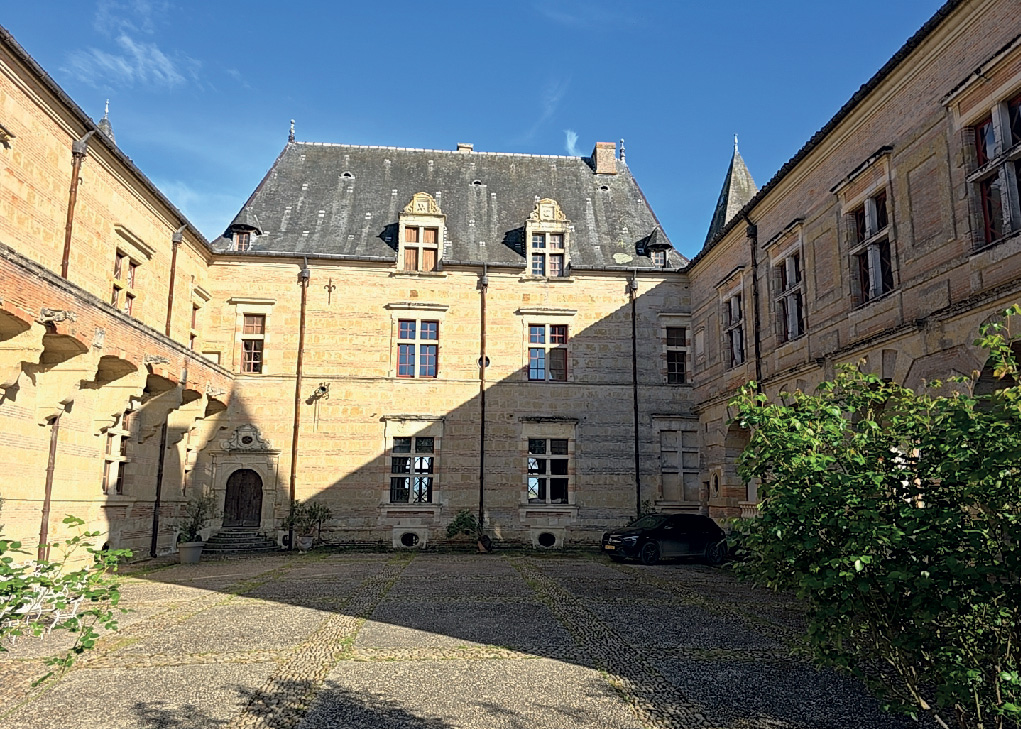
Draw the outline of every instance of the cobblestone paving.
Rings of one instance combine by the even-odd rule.
[[[15,729],[258,727],[264,729],[499,728],[657,729],[701,727],[712,729],[894,729],[920,725],[882,714],[860,686],[832,673],[818,671],[790,654],[804,629],[803,614],[794,600],[739,584],[726,571],[683,562],[649,567],[606,563],[594,555],[541,555],[522,552],[501,555],[317,553],[143,567],[125,580],[123,605],[131,608],[119,632],[108,636],[67,675],[34,689],[30,683],[45,671],[43,660],[65,645],[59,636],[22,642],[0,661],[0,726]]]

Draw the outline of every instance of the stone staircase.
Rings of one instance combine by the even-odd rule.
[[[280,550],[275,541],[260,533],[257,527],[224,527],[207,540],[203,549],[203,555],[232,555],[272,552]]]

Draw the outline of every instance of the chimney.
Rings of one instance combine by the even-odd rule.
[[[457,152],[462,153],[469,153],[473,151],[473,143],[457,143]]]
[[[617,174],[616,153],[616,147],[615,143],[603,142],[597,142],[592,153],[592,162],[596,174]]]

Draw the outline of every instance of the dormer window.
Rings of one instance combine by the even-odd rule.
[[[536,206],[526,222],[527,260],[527,271],[531,276],[553,278],[567,276],[569,267],[568,248],[568,237],[570,230],[570,223],[564,215],[558,203],[551,199],[541,199],[536,202]]]
[[[405,226],[403,269],[407,271],[435,271],[438,258],[438,241],[439,229],[427,227]]]
[[[398,270],[406,272],[432,272],[440,269],[445,228],[445,216],[439,208],[434,198],[426,193],[420,192],[415,194],[399,216],[399,245],[397,263]]]
[[[651,255],[652,261],[655,266],[661,268],[665,268],[667,264],[667,255],[665,250],[652,250]]]
[[[537,276],[543,276],[558,277],[564,275],[564,235],[560,233],[533,233],[531,240],[531,274]]]
[[[251,242],[251,233],[248,231],[235,231],[234,236],[234,246],[236,251],[240,252],[244,252],[249,250]]]

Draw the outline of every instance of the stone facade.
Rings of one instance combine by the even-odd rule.
[[[328,540],[422,546],[446,540],[445,527],[460,510],[478,511],[481,485],[487,530],[496,541],[557,546],[592,542],[646,502],[664,511],[700,511],[720,518],[753,513],[756,493],[738,479],[733,465],[748,436],[728,423],[726,403],[740,384],[756,378],[769,394],[812,387],[848,361],[911,386],[984,366],[974,341],[979,325],[1019,298],[1021,98],[1021,23],[1006,0],[951,1],[768,183],[758,192],[737,152],[726,179],[740,179],[740,202],[726,186],[707,243],[691,263],[676,254],[612,144],[597,144],[591,158],[489,154],[461,144],[457,152],[289,143],[269,175],[222,237],[208,242],[4,31],[0,36],[0,413],[5,531],[31,545],[57,534],[63,514],[74,513],[108,535],[109,544],[158,553],[173,549],[173,516],[189,496],[208,489],[233,510],[241,480],[259,492],[247,507],[263,532],[279,538],[291,495],[328,504],[335,516],[323,529]],[[91,133],[79,172],[66,276],[62,275],[74,143]]]

